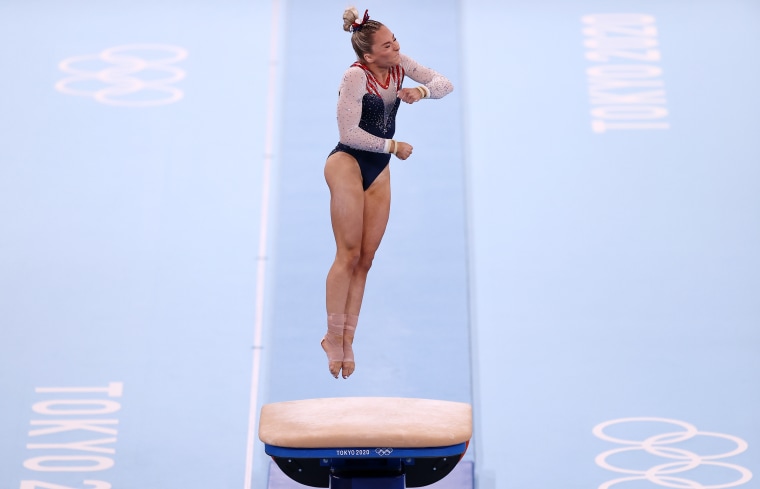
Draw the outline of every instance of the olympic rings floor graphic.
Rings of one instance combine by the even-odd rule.
[[[177,46],[157,44],[134,44],[111,47],[98,54],[73,56],[60,62],[59,69],[70,76],[56,82],[55,89],[62,93],[77,96],[90,97],[102,104],[125,107],[148,107],[171,104],[181,100],[184,95],[183,91],[172,85],[184,79],[186,75],[185,70],[173,65],[187,58],[188,54],[186,50]]]
[[[740,486],[752,479],[752,473],[743,466],[719,461],[745,452],[748,447],[747,442],[736,436],[720,433],[699,431],[694,425],[680,420],[652,417],[633,417],[606,421],[594,427],[593,432],[599,439],[626,446],[606,451],[598,455],[595,460],[596,464],[605,469],[629,476],[608,481],[600,485],[598,489],[607,489],[618,484],[635,481],[648,481],[659,486],[682,489],[723,489]],[[639,440],[633,440],[615,437],[608,434],[608,429],[616,425],[636,423],[646,429],[646,425],[655,426],[663,423],[678,426],[681,430],[662,433]],[[620,458],[620,454],[630,453],[639,452],[675,461],[661,464],[642,470],[615,465],[608,460],[613,457]],[[701,466],[719,469],[721,477],[725,472],[737,472],[739,476],[725,482],[710,485],[675,475],[689,471]],[[728,441],[734,448],[723,453],[701,455],[687,449],[673,445],[699,439],[698,437],[712,438],[722,444]]]

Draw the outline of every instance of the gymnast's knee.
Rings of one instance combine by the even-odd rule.
[[[361,252],[359,247],[351,247],[347,248],[339,249],[336,255],[336,262],[340,264],[351,272],[357,269],[361,261]]]
[[[355,271],[360,272],[367,273],[372,266],[373,261],[374,257],[374,253],[371,254],[367,253],[361,253],[358,259],[357,263],[355,267]]]

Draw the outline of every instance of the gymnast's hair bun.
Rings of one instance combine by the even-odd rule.
[[[350,33],[352,24],[359,18],[359,13],[356,7],[349,7],[344,11],[343,16],[343,30]]]

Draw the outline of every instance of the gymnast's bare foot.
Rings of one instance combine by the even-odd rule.
[[[337,378],[343,365],[343,337],[328,332],[321,341],[321,345],[324,351],[326,352],[328,360],[328,368],[333,377]]]
[[[343,357],[342,368],[343,378],[346,379],[354,372],[355,368],[354,351],[353,353],[352,345],[358,322],[358,315],[346,314],[345,324],[343,332],[343,341],[342,345],[343,349]]]
[[[353,334],[350,335],[344,332],[342,347],[343,351],[342,370],[342,375],[345,380],[354,372],[355,368],[355,363],[353,349],[352,351]]]
[[[343,331],[345,319],[345,314],[328,314],[328,331],[321,341],[321,345],[327,356],[329,369],[334,378],[337,378],[341,370],[344,357],[343,348]]]

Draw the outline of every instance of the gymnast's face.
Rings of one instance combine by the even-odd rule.
[[[391,67],[400,63],[400,46],[394,35],[386,26],[383,26],[377,30],[374,36],[372,47],[372,53],[365,55],[365,59],[370,63],[374,63],[383,68]]]

